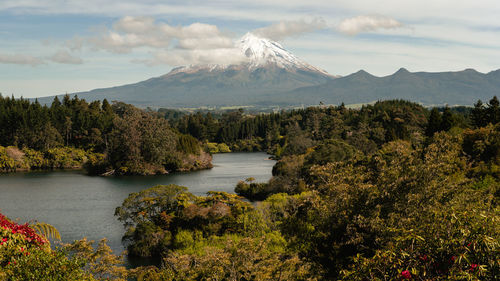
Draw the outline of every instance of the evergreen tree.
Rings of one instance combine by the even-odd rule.
[[[482,126],[486,125],[486,121],[485,110],[484,105],[481,100],[478,100],[474,105],[474,107],[472,111],[471,112],[471,120],[474,126],[477,127],[484,127]]]
[[[443,112],[441,126],[440,130],[445,131],[447,131],[452,128],[455,124],[455,119],[449,107],[446,107]]]
[[[488,123],[496,124],[496,123],[500,122],[500,103],[497,97],[495,95],[489,102],[488,109],[487,107],[486,114],[488,118]]]
[[[426,130],[426,135],[430,137],[434,135],[434,133],[439,131],[441,129],[441,125],[442,121],[441,115],[438,109],[434,107],[431,111],[428,123]]]

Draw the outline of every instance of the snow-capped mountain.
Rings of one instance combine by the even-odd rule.
[[[254,71],[260,68],[278,68],[294,72],[299,70],[309,72],[314,72],[334,78],[325,71],[315,67],[303,61],[288,51],[279,43],[265,38],[259,37],[251,33],[248,33],[235,43],[235,47],[241,52],[241,57],[243,58],[239,64],[226,65],[222,64],[212,64],[183,66],[175,68],[168,74],[173,75],[181,72],[186,73],[193,73],[199,71],[223,71],[229,69],[241,69],[245,68],[248,71]]]
[[[256,105],[274,105],[277,100],[273,97],[298,88],[322,84],[335,78],[326,72],[303,61],[284,49],[279,43],[248,33],[235,43],[236,52],[232,52],[232,54],[239,52],[242,59],[237,64],[212,64],[183,66],[175,68],[165,75],[149,79],[138,83],[105,89],[97,89],[89,92],[77,94],[88,100],[100,100],[104,98],[131,103],[138,106],[165,107],[182,107],[221,106]],[[283,104],[283,99],[281,98],[279,104]]]
[[[241,59],[238,63],[226,65],[220,64],[183,66],[171,70],[168,74],[138,83],[74,94],[89,101],[107,99],[111,101],[120,101],[142,107],[186,108],[234,106],[254,106],[259,108],[273,106],[291,106],[344,103],[349,104],[365,103],[385,99],[401,98],[432,105],[444,103],[470,105],[479,99],[485,100],[498,93],[500,88],[500,70],[485,74],[470,70],[458,72],[429,73],[423,72],[412,73],[404,69],[386,77],[377,77],[363,71],[339,78],[333,77],[324,71],[304,62],[288,51],[281,44],[248,33],[235,43],[234,54],[239,52]],[[54,97],[38,98],[41,103],[50,104]]]
[[[325,71],[317,68],[301,60],[291,53],[284,49],[282,45],[277,42],[272,41],[268,39],[258,37],[250,33],[248,33],[238,41],[236,45],[244,54],[249,60],[246,64],[247,67],[251,69],[256,69],[260,67],[265,67],[271,65],[276,66],[280,68],[292,70],[295,69],[299,69],[322,73],[326,75],[330,75]]]

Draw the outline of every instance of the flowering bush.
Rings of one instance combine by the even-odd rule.
[[[4,266],[9,263],[16,260],[19,257],[23,255],[29,255],[31,250],[35,248],[40,249],[50,249],[48,245],[48,240],[44,237],[37,234],[34,229],[30,228],[27,223],[21,225],[11,221],[0,213],[0,266]]]
[[[43,236],[36,233],[36,231],[27,224],[18,224],[10,220],[0,213],[0,280],[93,280],[92,277],[81,270],[83,261],[75,259],[68,259],[63,251],[55,251],[51,250],[49,241]]]

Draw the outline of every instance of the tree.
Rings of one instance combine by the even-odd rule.
[[[447,131],[449,130],[455,125],[456,121],[453,114],[450,109],[449,107],[446,107],[443,112],[442,119],[441,123],[440,130]]]
[[[438,109],[434,107],[431,111],[429,118],[428,124],[426,130],[426,134],[429,138],[430,137],[436,132],[440,131],[442,127],[441,125],[442,121],[441,115]]]
[[[126,104],[118,103],[114,105],[119,115],[114,118],[113,125],[113,130],[110,137],[109,144],[108,158],[110,163],[117,171],[117,173],[128,174],[145,174],[166,173],[165,164],[172,161],[171,158],[176,157],[177,135],[173,132],[165,119],[157,117]]]
[[[494,124],[500,122],[500,103],[497,97],[495,95],[489,102],[489,103],[488,107],[486,111],[486,115],[488,116],[488,122]]]

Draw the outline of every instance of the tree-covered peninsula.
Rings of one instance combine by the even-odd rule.
[[[0,96],[0,171],[6,172],[23,170],[85,168],[92,174],[159,174],[174,171],[186,171],[211,167],[211,156],[204,152],[196,139],[173,130],[167,121],[153,112],[141,110],[130,105],[117,102],[112,105],[106,100],[88,103],[84,100],[77,97],[71,99],[67,96],[61,101],[56,97],[50,106],[42,106],[37,102]]]

